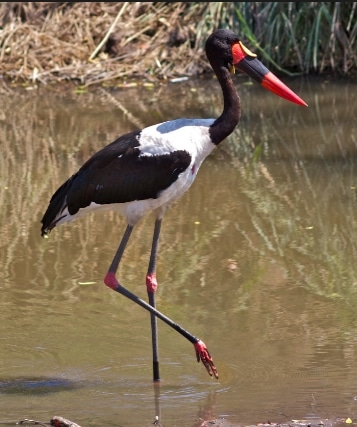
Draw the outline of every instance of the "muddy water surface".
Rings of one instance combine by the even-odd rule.
[[[0,424],[12,425],[24,418],[46,421],[58,414],[85,426],[150,426],[158,414],[163,426],[198,426],[204,420],[222,418],[241,424],[308,418],[346,417],[357,418],[357,223],[356,219],[357,165],[357,84],[346,81],[292,80],[288,84],[309,104],[309,108],[297,107],[237,77],[244,110],[239,128],[206,161],[190,191],[171,208],[164,219],[158,267],[158,308],[207,343],[220,375],[219,381],[210,378],[201,364],[197,364],[192,345],[160,321],[159,338],[162,382],[158,388],[152,384],[149,314],[101,283],[126,225],[114,212],[96,213],[54,230],[46,240],[40,237],[40,220],[53,193],[92,153],[121,134],[143,126],[178,117],[215,117],[221,112],[221,94],[216,81],[191,81],[164,86],[91,90],[85,93],[47,88],[2,93],[0,100],[0,284],[1,288],[0,357]],[[118,274],[123,285],[145,299],[145,278],[154,220],[150,215],[136,227]]]

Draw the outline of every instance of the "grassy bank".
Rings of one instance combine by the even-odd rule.
[[[153,80],[196,75],[211,71],[204,54],[204,42],[214,28],[225,27],[235,30],[252,50],[256,51],[263,60],[272,70],[291,74],[328,73],[338,75],[354,75],[357,70],[357,2],[217,2],[213,3],[149,2],[1,2],[0,7],[0,74],[5,81],[20,83],[72,81],[84,85],[103,83],[111,84],[133,79]]]

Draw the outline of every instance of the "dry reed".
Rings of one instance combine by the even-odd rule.
[[[196,34],[196,25],[208,4],[202,3],[193,8],[189,3],[113,2],[92,3],[88,2],[5,2],[0,5],[0,20],[2,28],[0,32],[0,74],[14,82],[38,81],[43,83],[74,80],[86,85],[126,78],[164,79],[189,73],[199,73],[208,68],[203,52],[202,44]]]
[[[0,7],[0,74],[5,82],[21,83],[74,81],[81,85],[125,83],[131,80],[155,82],[177,77],[198,75],[211,70],[204,53],[204,44],[208,35],[217,27],[230,28],[239,33],[244,41],[259,54],[273,71],[300,74],[331,72],[344,75],[352,75],[357,69],[356,45],[357,41],[357,2],[200,2],[194,3],[172,2],[1,2]]]

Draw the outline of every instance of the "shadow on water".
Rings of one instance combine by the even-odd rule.
[[[72,390],[75,388],[79,388],[79,384],[73,382],[67,379],[59,378],[26,377],[20,378],[0,378],[0,394],[24,394],[39,395],[59,392],[63,391]]]
[[[355,83],[346,81],[298,80],[287,82],[310,106],[302,109],[238,78],[244,112],[238,130],[207,159],[190,191],[165,215],[158,266],[158,309],[206,341],[220,374],[219,382],[210,379],[201,364],[196,364],[193,348],[163,324],[159,323],[162,382],[157,390],[151,383],[150,334],[147,313],[104,287],[101,283],[125,226],[124,220],[112,212],[94,214],[54,230],[48,239],[40,238],[40,220],[52,194],[91,154],[120,135],[140,127],[179,117],[216,117],[221,111],[221,98],[217,81],[196,81],[160,86],[152,90],[143,87],[111,91],[104,89],[78,94],[47,88],[1,96],[0,103],[0,271],[2,320],[0,324],[0,395],[0,422],[23,418],[48,419],[56,413],[84,425],[147,425],[153,422],[158,412],[164,425],[199,425],[205,420],[219,418],[242,424],[300,418],[357,416],[356,399],[357,349],[356,194],[357,100]],[[136,226],[118,275],[124,285],[145,299],[145,278],[154,220],[150,216]]]

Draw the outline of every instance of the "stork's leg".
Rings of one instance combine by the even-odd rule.
[[[147,274],[146,279],[147,290],[149,302],[152,307],[156,308],[156,291],[157,287],[156,270],[156,265],[159,239],[161,227],[162,219],[161,218],[157,219],[156,218],[154,231],[151,251],[149,265]],[[152,346],[153,356],[153,378],[154,382],[160,381],[159,367],[158,352],[158,342],[157,323],[157,319],[154,313],[151,313]]]
[[[197,360],[202,362],[210,376],[214,375],[218,380],[218,374],[209,352],[204,342],[187,331],[148,303],[141,299],[118,283],[115,275],[121,259],[134,226],[128,225],[125,231],[124,235],[112,262],[108,271],[104,279],[104,283],[110,288],[126,297],[145,309],[160,319],[183,336],[193,344],[195,348]]]
[[[131,233],[134,227],[128,224],[121,241],[117,251],[109,268],[106,279],[108,275],[115,275],[124,252],[130,237]]]

